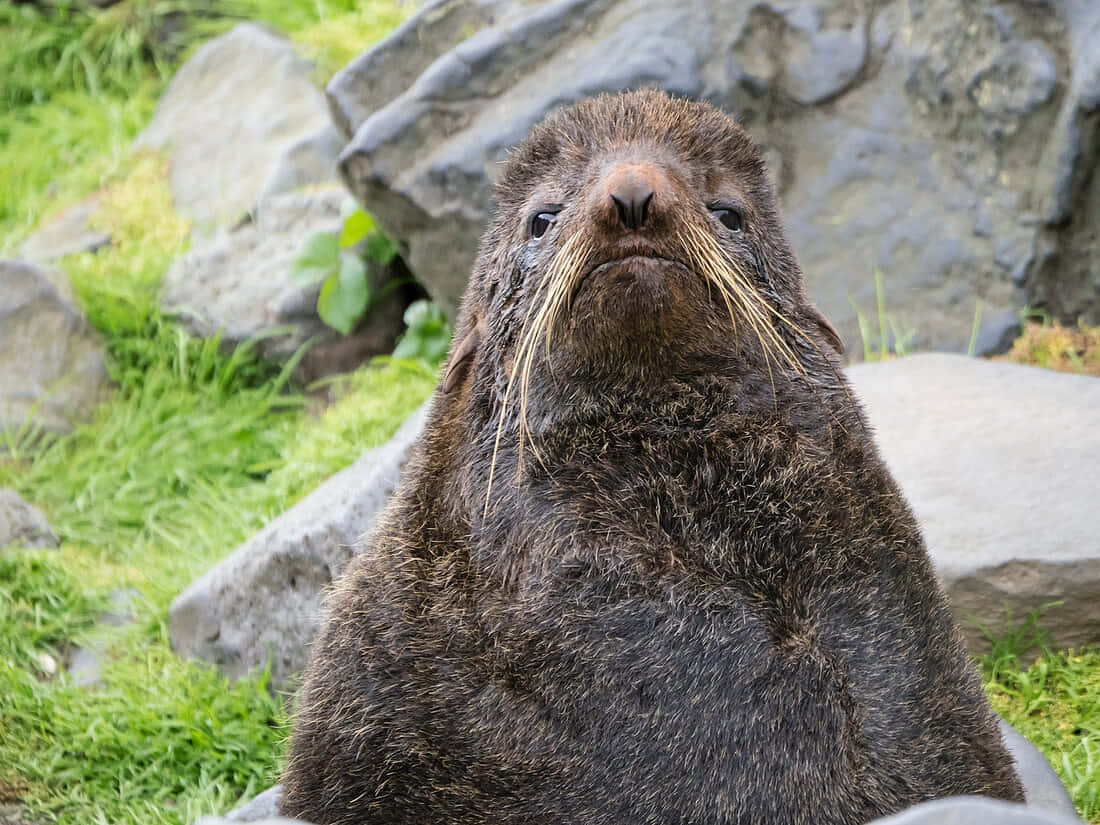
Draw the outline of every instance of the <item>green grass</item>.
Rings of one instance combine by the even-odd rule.
[[[1054,651],[1047,645],[1034,617],[1014,632],[994,641],[992,652],[981,659],[988,694],[995,709],[1033,743],[1050,761],[1069,790],[1080,813],[1087,822],[1100,823],[1100,650],[1076,651]],[[1027,656],[1037,651],[1040,655],[1029,665]]]

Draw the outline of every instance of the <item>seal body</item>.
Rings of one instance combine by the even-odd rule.
[[[458,323],[456,341],[422,443],[377,531],[334,586],[301,692],[281,811],[315,823],[863,823],[931,798],[976,793],[1022,802],[1022,791],[991,711],[932,572],[915,519],[878,454],[839,368],[836,335],[806,299],[759,154],[734,122],[710,107],[647,91],[583,101],[541,123],[510,160]]]

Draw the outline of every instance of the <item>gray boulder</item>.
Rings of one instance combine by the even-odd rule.
[[[1077,818],[1076,808],[1066,788],[1043,754],[1028,741],[1023,735],[1004,720],[1000,720],[1000,724],[1003,742],[1013,758],[1018,775],[1024,788],[1026,804],[1030,807],[1072,818]]]
[[[930,801],[920,804],[898,814],[875,820],[869,825],[1081,825],[1081,820],[1075,816],[1069,816],[1027,806],[976,796],[963,796]]]
[[[107,233],[89,226],[89,220],[98,208],[100,197],[94,195],[64,210],[59,214],[43,222],[19,247],[19,256],[24,259],[42,263],[48,263],[67,256],[83,252],[93,252],[111,244],[111,238]]]
[[[56,547],[60,542],[41,511],[21,498],[14,490],[0,488],[0,548],[11,545],[35,548]]]
[[[411,447],[418,441],[427,410],[424,406],[406,422],[388,444],[368,452],[273,521],[180,594],[171,605],[169,619],[172,647],[179,655],[214,662],[234,679],[270,661],[272,683],[279,687],[306,665],[309,645],[320,626],[320,600],[322,592],[361,546],[360,538],[369,531],[397,483]]]
[[[336,177],[335,162],[340,142],[329,118],[325,97],[310,79],[315,65],[299,56],[287,40],[253,23],[243,23],[224,35],[204,44],[179,70],[159,102],[153,119],[134,145],[166,151],[171,161],[171,186],[177,211],[194,221],[199,230],[231,225],[270,195],[306,184],[330,181]]]
[[[983,0],[836,0],[827,6],[810,1],[738,3],[721,0],[557,0],[536,4],[508,4],[471,0],[437,0],[334,77],[327,89],[335,120],[353,138],[341,156],[341,170],[353,191],[407,247],[409,266],[443,304],[453,310],[463,289],[488,212],[492,178],[510,148],[553,108],[593,93],[652,86],[710,101],[737,115],[767,154],[811,294],[840,329],[851,350],[860,349],[856,305],[874,312],[874,269],[884,272],[886,299],[901,332],[915,331],[921,348],[965,349],[979,298],[988,318],[1029,303],[1064,317],[1100,319],[1100,238],[1094,231],[1100,193],[1093,170],[1100,155],[1100,4],[1077,0],[1052,0],[1038,16],[1020,5]]]
[[[989,648],[979,625],[999,631],[1008,617],[1017,622],[1049,604],[1040,621],[1059,648],[1100,644],[1100,534],[1097,530],[1096,491],[1100,489],[1100,428],[1096,427],[1100,400],[1100,379],[945,354],[923,354],[890,362],[855,365],[848,372],[857,394],[864,402],[880,449],[920,521],[931,556],[973,651]]]
[[[47,432],[66,433],[74,422],[84,419],[105,396],[109,383],[100,341],[71,297],[68,283],[59,274],[22,261],[0,260],[0,432],[16,432],[25,426],[39,426]]]
[[[206,337],[222,332],[224,342],[231,347],[255,338],[258,352],[271,362],[286,363],[307,340],[311,344],[298,368],[298,377],[305,382],[356,367],[374,355],[391,352],[403,326],[402,318],[406,300],[401,290],[382,290],[403,265],[399,260],[387,268],[368,263],[368,280],[377,298],[363,322],[346,338],[323,323],[316,310],[320,284],[304,288],[291,283],[292,262],[300,255],[307,239],[316,232],[338,232],[342,224],[341,203],[349,196],[341,186],[331,186],[273,196],[260,205],[251,219],[196,240],[191,249],[175,261],[164,279],[163,305],[197,335]]]

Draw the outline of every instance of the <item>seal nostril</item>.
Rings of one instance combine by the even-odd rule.
[[[619,218],[623,225],[632,230],[640,228],[647,220],[650,203],[654,194],[652,189],[639,181],[629,181],[613,190],[609,195],[615,204]]]

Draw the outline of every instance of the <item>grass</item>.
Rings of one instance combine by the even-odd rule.
[[[986,679],[986,689],[994,708],[1047,756],[1069,790],[1082,817],[1089,822],[1100,823],[1100,650],[1078,651],[1055,651],[1046,645],[1034,617],[1014,632],[994,641],[992,652],[980,660]],[[1040,655],[1030,665],[1024,664],[1026,655],[1037,650]]]
[[[93,192],[121,171],[133,139],[150,119],[156,101],[178,63],[199,43],[244,19],[260,20],[286,33],[319,66],[315,77],[320,84],[358,52],[386,34],[409,12],[395,0],[292,0],[276,3],[265,0],[123,0],[102,11],[82,4],[29,4],[0,0],[0,181],[0,254],[10,254],[40,221]],[[163,40],[167,29],[176,33]]]
[[[88,423],[63,438],[44,439],[32,430],[0,434],[0,487],[12,487],[45,511],[63,544],[53,552],[0,549],[0,804],[20,803],[31,820],[63,823],[189,823],[200,814],[224,810],[269,785],[277,774],[285,736],[284,697],[272,696],[263,673],[230,685],[214,669],[173,656],[166,630],[167,604],[186,584],[273,517],[369,447],[384,442],[435,385],[434,368],[401,361],[364,369],[331,388],[337,400],[321,416],[309,414],[305,398],[282,373],[258,361],[249,345],[225,353],[217,340],[197,340],[159,310],[157,293],[164,270],[187,245],[188,227],[172,210],[165,161],[154,154],[131,156],[127,147],[150,115],[167,73],[158,61],[136,61],[109,80],[45,73],[52,59],[43,51],[42,66],[22,65],[44,88],[18,99],[18,78],[0,72],[9,104],[0,120],[0,252],[12,250],[40,220],[93,191],[100,191],[94,224],[110,232],[112,247],[61,261],[92,324],[103,334],[116,391]],[[325,55],[333,43],[346,50],[359,31],[377,37],[391,18],[368,19],[363,10],[313,0],[268,8],[266,19],[296,25],[315,55]],[[73,648],[93,642],[107,651],[99,686],[80,689],[46,665],[64,662]],[[111,591],[124,587],[138,589],[137,622],[121,629],[95,625]],[[0,4],[0,67],[32,59],[15,55],[9,5]],[[153,4],[122,1],[131,10]]]

